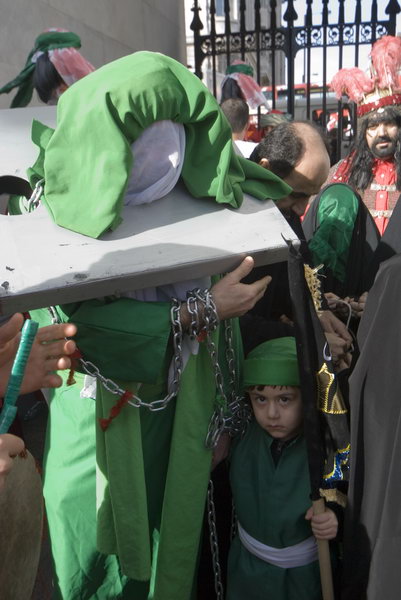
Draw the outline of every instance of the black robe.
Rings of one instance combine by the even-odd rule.
[[[382,262],[390,258],[395,254],[401,254],[401,203],[399,198],[383,234],[370,262],[370,266],[367,275],[368,290],[373,283],[373,282],[381,263]]]
[[[349,497],[345,525],[344,548],[344,571],[342,600],[399,600],[401,596],[401,370],[401,255],[397,255],[382,264],[370,293],[358,333],[358,337],[361,353],[350,381],[351,423],[351,467]]]

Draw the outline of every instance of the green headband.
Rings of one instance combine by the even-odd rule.
[[[272,126],[274,127],[282,123],[285,123],[291,121],[291,116],[287,114],[275,113],[269,113],[260,115],[260,123],[261,127],[265,127]]]
[[[8,93],[17,86],[19,89],[11,104],[11,108],[26,106],[31,101],[33,90],[33,74],[35,67],[35,63],[31,60],[36,52],[45,52],[50,50],[70,47],[81,48],[81,41],[79,36],[72,32],[67,32],[52,31],[43,33],[36,38],[34,47],[29,54],[25,66],[18,76],[0,89],[0,94],[4,93]]]
[[[300,385],[296,347],[295,338],[291,337],[283,337],[264,342],[251,351],[244,363],[244,387],[249,387],[257,385],[298,386]]]
[[[229,65],[226,70],[226,74],[229,75],[229,74],[238,72],[241,73],[248,75],[252,77],[253,75],[253,70],[251,66],[246,64],[237,64],[233,65]]]

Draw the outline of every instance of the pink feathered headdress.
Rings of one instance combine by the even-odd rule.
[[[67,86],[70,86],[77,81],[94,71],[95,67],[81,55],[79,51],[74,47],[64,47],[49,50],[48,52],[49,58],[60,76],[63,79]],[[52,31],[67,32],[67,30],[60,28],[50,28],[45,31],[51,32]]]
[[[401,66],[401,39],[393,36],[384,36],[373,45],[370,56],[371,60],[370,77],[359,68],[341,69],[333,78],[330,85],[340,100],[342,95],[347,95],[349,99],[357,104],[357,115],[362,116],[379,108],[392,105],[401,105],[401,91],[400,78],[398,72]]]

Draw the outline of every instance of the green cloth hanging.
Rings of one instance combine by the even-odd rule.
[[[210,471],[211,453],[204,444],[215,397],[215,379],[205,341],[197,354],[191,356],[183,372],[179,394],[165,410],[156,413],[127,406],[104,433],[100,428],[97,419],[107,417],[117,398],[99,385],[94,418],[94,401],[79,397],[83,377],[77,372],[75,385],[53,390],[50,408],[49,437],[46,455],[46,496],[54,545],[53,550],[57,571],[57,599],[76,600],[84,593],[92,600],[103,600],[97,585],[111,591],[118,584],[121,593],[110,597],[141,600],[189,600],[196,568],[207,486]],[[166,392],[167,367],[172,354],[164,347],[166,359],[162,366],[154,357],[155,346],[162,343],[163,332],[169,332],[169,303],[141,303],[126,298],[110,304],[95,301],[56,308],[60,318],[78,323],[77,343],[86,358],[99,366],[105,353],[111,355],[101,374],[109,377],[123,362],[128,374],[134,366],[138,373],[153,368],[153,383],[141,384],[138,394],[147,402],[163,397]],[[225,338],[221,329],[213,334],[225,381],[229,380],[225,360]],[[237,374],[241,377],[242,352],[238,322],[234,320],[232,330]],[[109,558],[97,554],[93,535],[95,507],[94,475],[91,470],[95,463],[94,431],[96,430],[97,549]],[[108,331],[93,347],[86,344],[91,331],[107,324]],[[42,309],[31,313],[43,325],[48,324],[49,314]],[[119,380],[122,389],[138,390],[138,383]],[[85,539],[79,542],[84,515],[90,515],[90,523],[84,527]],[[124,325],[130,328],[122,339],[113,337],[113,330],[120,333]],[[91,481],[78,482],[87,468]],[[141,345],[147,329],[149,340],[147,349]],[[79,547],[79,552],[73,554],[67,550]],[[92,323],[82,324],[89,317]]]

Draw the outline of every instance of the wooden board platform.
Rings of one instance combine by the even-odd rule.
[[[126,207],[123,211],[123,223],[113,232],[107,233],[97,240],[69,231],[54,224],[43,206],[32,213],[19,216],[0,216],[0,315],[61,303],[70,302],[176,282],[229,271],[236,267],[244,256],[251,254],[255,259],[257,265],[277,262],[287,259],[287,246],[283,238],[294,240],[296,236],[271,200],[259,201],[247,195],[240,210],[219,206],[210,199],[193,199],[182,186],[178,186],[168,196],[149,205]]]
[[[0,315],[56,304],[77,301],[201,277],[229,271],[236,267],[244,256],[251,253],[258,265],[287,260],[287,246],[283,238],[294,240],[296,236],[272,201],[259,201],[247,195],[240,210],[236,210],[217,204],[211,199],[194,199],[180,183],[169,195],[151,204],[123,208],[123,222],[115,231],[106,234],[97,240],[69,231],[55,225],[44,207],[23,216],[0,216]],[[17,175],[24,178],[26,170],[36,160],[37,150],[30,140],[31,123],[33,118],[55,127],[57,107],[33,107],[24,109],[0,110],[0,175]]]

